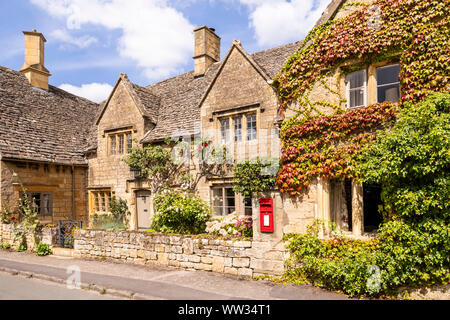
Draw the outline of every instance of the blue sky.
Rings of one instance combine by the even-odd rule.
[[[0,0],[0,46],[2,50],[0,65],[16,70],[22,66],[24,58],[24,43],[22,31],[36,30],[43,33],[46,38],[45,64],[52,74],[50,84],[97,101],[103,100],[108,94],[120,73],[127,73],[131,81],[144,86],[193,69],[193,28],[204,25],[214,27],[221,38],[221,55],[223,59],[234,38],[241,41],[245,50],[250,53],[303,39],[331,0],[108,0]]]

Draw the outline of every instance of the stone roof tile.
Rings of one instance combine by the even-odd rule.
[[[89,145],[89,134],[98,109],[98,104],[72,94],[50,85],[48,91],[38,89],[30,85],[26,77],[19,72],[0,66],[0,154],[2,158],[51,162],[63,164],[85,165],[86,161],[81,153]]]

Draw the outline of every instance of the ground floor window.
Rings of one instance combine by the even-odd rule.
[[[25,193],[20,193],[21,204],[24,204],[24,199],[28,199],[28,203],[32,206],[37,209],[38,216],[43,218],[46,217],[51,217],[53,212],[53,194],[50,192],[29,192]]]
[[[109,212],[109,205],[112,195],[113,197],[113,192],[110,191],[112,190],[96,190],[94,191],[90,191],[90,195],[89,199],[90,203],[89,205],[90,209],[91,212],[100,213],[105,213]]]
[[[330,185],[330,209],[331,221],[336,224],[336,226],[345,231],[353,231],[353,224],[352,226],[354,212],[352,206],[353,198],[352,181],[351,179],[346,179],[343,181],[335,180],[331,180]],[[361,231],[368,232],[376,231],[382,223],[382,215],[379,211],[381,204],[382,206],[381,193],[381,186],[375,185],[363,184],[362,192],[363,208],[362,212],[363,230]]]
[[[213,210],[215,215],[221,216],[226,215],[233,213],[236,209],[235,204],[235,194],[232,187],[212,187],[212,204]]]

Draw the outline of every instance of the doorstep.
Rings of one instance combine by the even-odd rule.
[[[71,257],[75,256],[74,255],[74,249],[62,248],[57,247],[53,247],[52,250],[52,254],[56,256]]]

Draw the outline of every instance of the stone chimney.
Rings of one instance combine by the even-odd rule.
[[[220,42],[221,38],[215,33],[215,29],[204,26],[194,29],[195,45],[194,58],[194,76],[203,76],[206,72],[209,66],[214,63],[220,61]]]
[[[26,76],[32,86],[46,90],[48,90],[48,79],[51,75],[44,65],[44,49],[46,40],[42,33],[36,32],[36,30],[30,31],[23,31],[25,38],[25,61],[23,66],[21,67],[20,72]]]

